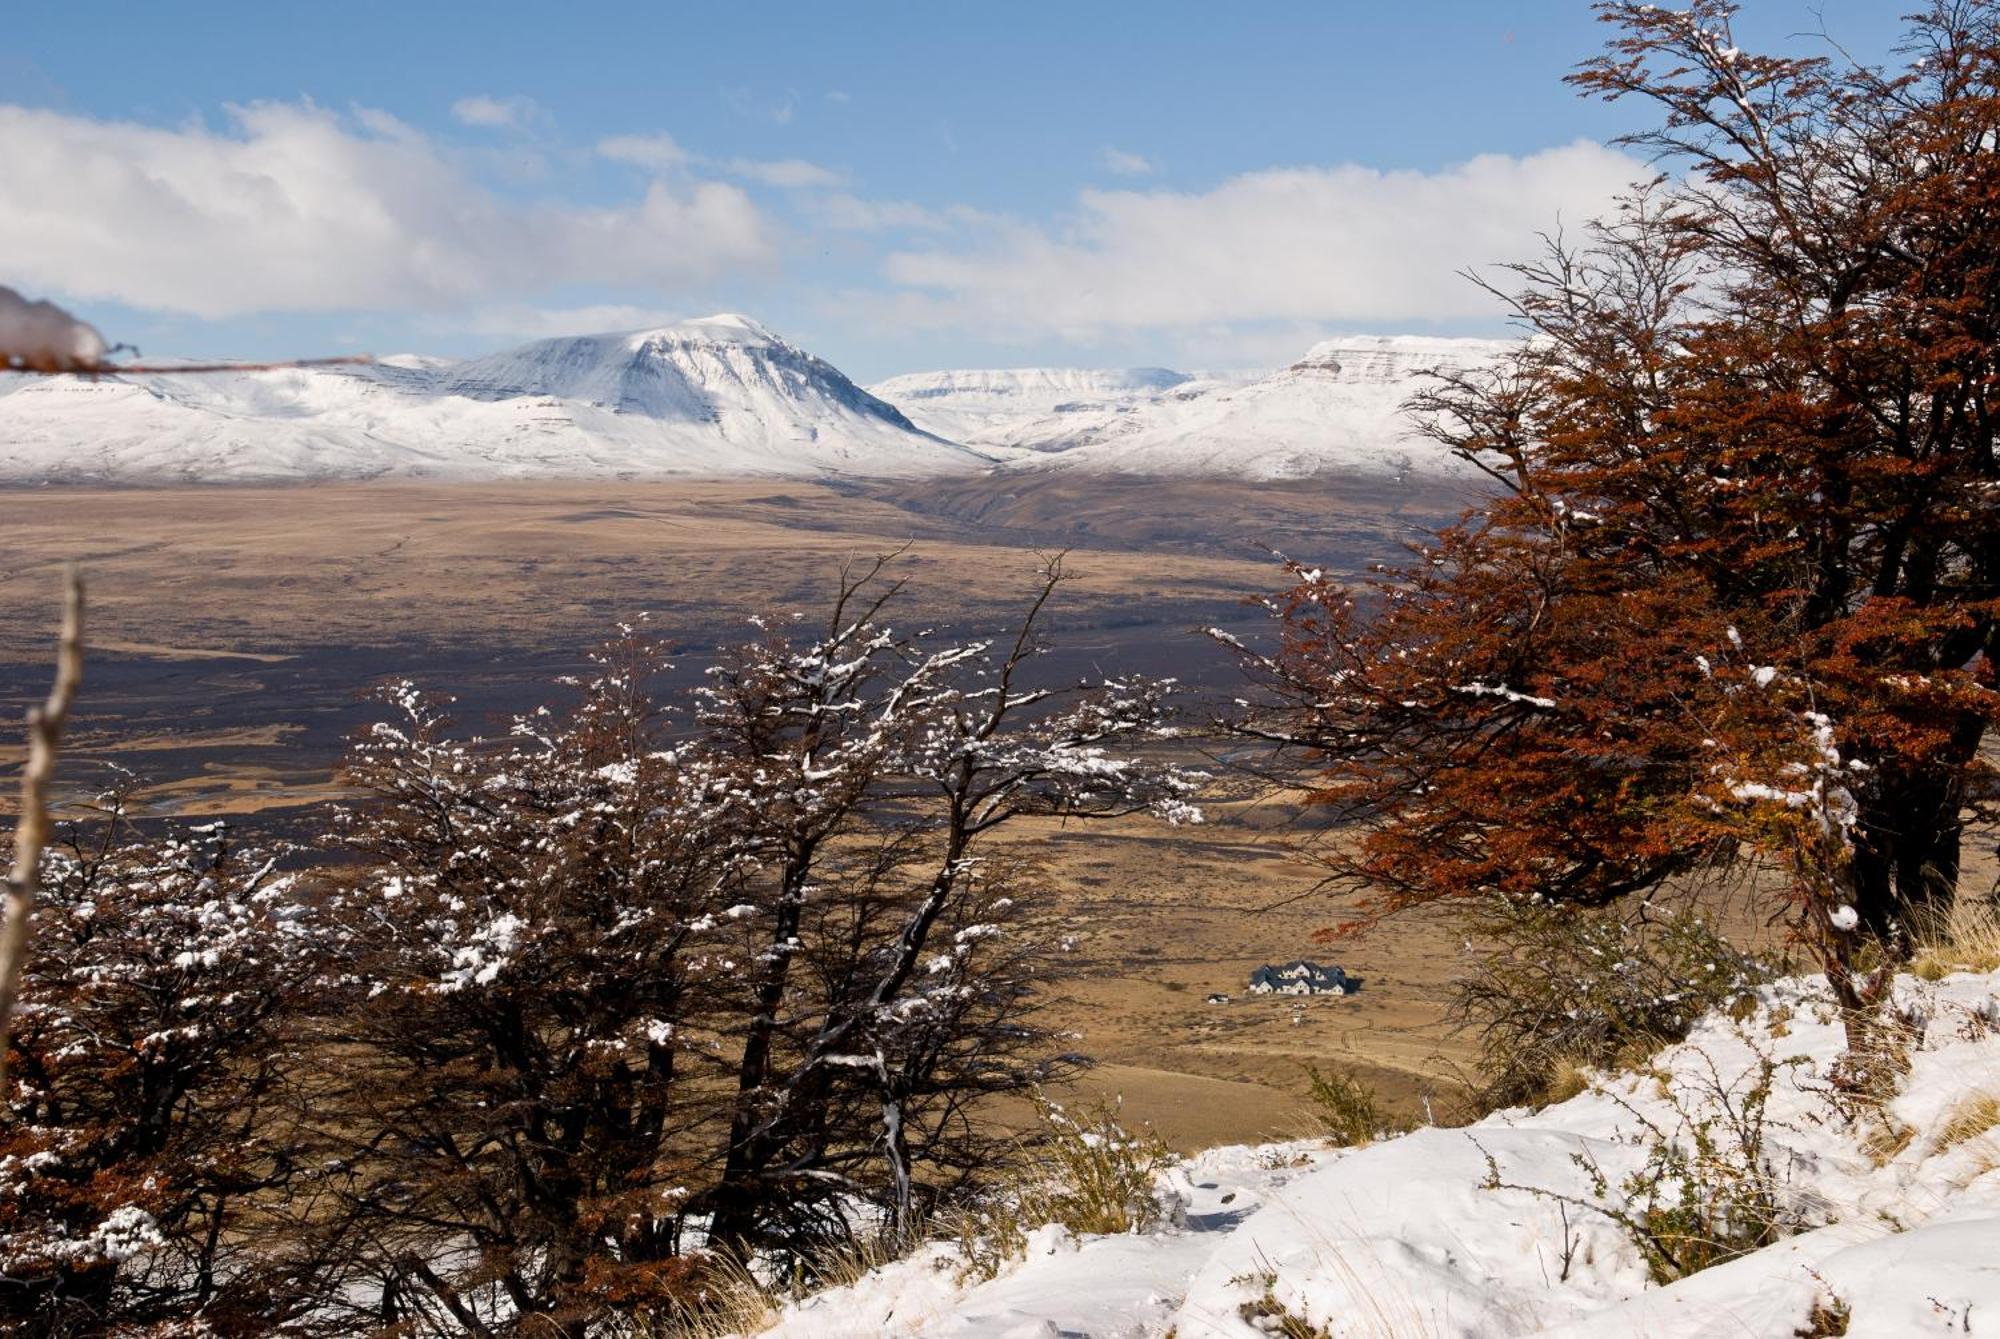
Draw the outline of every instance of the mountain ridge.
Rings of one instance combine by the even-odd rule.
[[[1475,365],[1509,347],[1503,341],[1354,335],[1318,342],[1298,361],[1263,375],[1190,373],[1162,367],[962,369],[906,374],[865,387],[749,316],[725,313],[642,330],[545,338],[460,362],[406,354],[363,366],[89,378],[0,376],[0,479],[22,482],[232,482],[391,477],[458,479],[637,477],[922,477],[1033,472],[1278,480],[1326,474],[1455,477],[1464,468],[1417,436],[1400,409],[1427,370]]]
[[[1476,367],[1512,347],[1509,341],[1411,335],[1359,335],[1320,340],[1295,362],[1259,376],[1180,373],[1166,369],[1102,370],[1093,385],[1080,371],[1064,383],[1051,382],[1043,368],[916,374],[875,383],[871,389],[887,398],[917,392],[905,405],[916,423],[961,441],[1014,454],[998,467],[1003,473],[1037,471],[1275,480],[1333,473],[1467,478],[1470,468],[1421,439],[1402,408],[1430,371]],[[1066,397],[1048,393],[1052,384],[1062,384]],[[1134,372],[1160,373],[1149,384]],[[1019,390],[1006,384],[1009,375],[1020,378]]]

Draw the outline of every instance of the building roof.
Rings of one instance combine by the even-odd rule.
[[[1311,993],[1338,991],[1350,993],[1359,988],[1360,979],[1349,976],[1340,966],[1324,965],[1307,960],[1294,960],[1281,965],[1267,964],[1256,969],[1250,975],[1251,986],[1263,984],[1276,988],[1288,985],[1302,985]]]

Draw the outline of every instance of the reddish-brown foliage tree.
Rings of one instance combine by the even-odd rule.
[[[1986,771],[1979,749],[2000,708],[1991,678],[2000,586],[1995,417],[2000,371],[2000,5],[1942,0],[1911,20],[1906,69],[1889,74],[1831,59],[1758,56],[1736,49],[1722,0],[1678,12],[1620,0],[1599,7],[1618,34],[1572,81],[1589,94],[1652,102],[1659,126],[1632,139],[1676,174],[1639,188],[1614,216],[1514,267],[1507,301],[1529,338],[1498,365],[1439,379],[1413,405],[1431,438],[1488,471],[1499,495],[1418,553],[1415,563],[1351,590],[1302,567],[1279,601],[1283,644],[1269,656],[1244,654],[1280,708],[1243,726],[1314,750],[1320,799],[1368,820],[1358,845],[1331,855],[1336,873],[1373,889],[1375,912],[1498,891],[1601,905],[1754,849],[1787,868],[1840,992],[1857,1009],[1878,999],[1887,978],[1855,966],[1864,941],[1901,942],[1915,913],[1947,906],[1959,880],[1961,835]]]

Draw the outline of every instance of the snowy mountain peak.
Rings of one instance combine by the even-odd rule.
[[[950,439],[982,447],[1060,450],[1076,444],[1075,430],[1105,414],[1128,411],[1194,381],[1187,373],[1156,367],[1109,369],[1033,367],[1029,368],[949,370],[898,375],[869,387],[872,393],[911,412],[921,427]]]
[[[1406,479],[1410,477],[1451,478],[1470,472],[1454,457],[1418,436],[1404,406],[1432,370],[1473,367],[1498,357],[1511,346],[1506,341],[1405,336],[1349,336],[1322,341],[1289,367],[1248,383],[1194,383],[1159,396],[1129,412],[1104,417],[1067,449],[1014,462],[1014,467],[1112,474],[1282,479],[1338,474]]]
[[[916,430],[898,410],[863,391],[829,363],[793,346],[748,316],[724,314],[648,330],[546,339],[457,365],[443,376],[441,391],[481,401],[548,395],[618,412],[675,422],[725,424],[748,413],[781,421],[811,417],[824,411],[876,419],[909,433]]]
[[[1077,398],[1156,393],[1191,380],[1188,374],[1164,368],[1093,369],[1036,367],[1001,369],[970,369],[900,374],[870,388],[873,392],[892,402],[946,400],[966,405],[979,400],[1042,408],[1043,402]]]
[[[690,338],[703,337],[726,342],[781,344],[787,343],[762,323],[747,315],[736,313],[718,313],[707,317],[695,318],[673,325],[635,333],[647,337]]]

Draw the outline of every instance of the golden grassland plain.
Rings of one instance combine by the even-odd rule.
[[[160,656],[259,659],[323,644],[387,645],[477,637],[508,645],[563,644],[604,635],[610,620],[646,611],[675,630],[712,636],[751,613],[820,608],[841,562],[910,545],[896,571],[909,585],[908,604],[932,615],[947,608],[969,625],[1005,616],[1031,585],[1037,551],[1072,549],[1076,576],[1063,601],[1075,622],[1155,621],[1183,607],[1232,602],[1275,584],[1271,550],[1311,545],[1369,559],[1390,554],[1442,505],[1406,511],[1396,497],[1249,486],[1216,495],[1211,485],[1107,483],[1095,489],[1044,483],[969,493],[807,483],[679,481],[433,485],[388,483],[108,490],[54,487],[0,492],[0,520],[8,541],[0,562],[0,648],[19,656],[45,635],[56,564],[80,557],[92,578],[95,645]]]
[[[1440,511],[1383,490],[1129,483],[874,487],[771,481],[441,485],[400,484],[0,492],[0,692],[17,708],[41,688],[59,563],[80,559],[90,586],[92,656],[64,780],[81,792],[122,766],[147,779],[140,796],[153,813],[311,823],[311,806],[339,793],[333,769],[343,737],[371,714],[360,694],[371,683],[402,674],[453,692],[473,725],[535,705],[619,621],[647,615],[694,668],[758,614],[821,616],[840,567],[909,545],[893,570],[906,584],[899,622],[947,622],[967,634],[1004,632],[1033,585],[1039,553],[1066,547],[1071,572],[1052,624],[1056,674],[1127,670],[1182,676],[1200,693],[1227,694],[1235,672],[1199,627],[1257,628],[1264,617],[1244,600],[1283,584],[1270,549],[1354,567],[1383,557]],[[1038,821],[1008,837],[1035,856],[1076,942],[1056,1019],[1100,1065],[1084,1086],[1123,1097],[1126,1113],[1183,1147],[1307,1132],[1304,1065],[1350,1066],[1380,1087],[1390,1109],[1409,1114],[1468,1052],[1446,1033],[1441,1004],[1461,946],[1449,926],[1412,920],[1330,947],[1313,938],[1342,912],[1286,848],[1295,828],[1283,803],[1221,788],[1204,825],[1175,828],[1140,819],[1070,826]],[[1295,1001],[1242,994],[1254,966],[1303,956],[1338,962],[1367,982],[1358,996]]]

